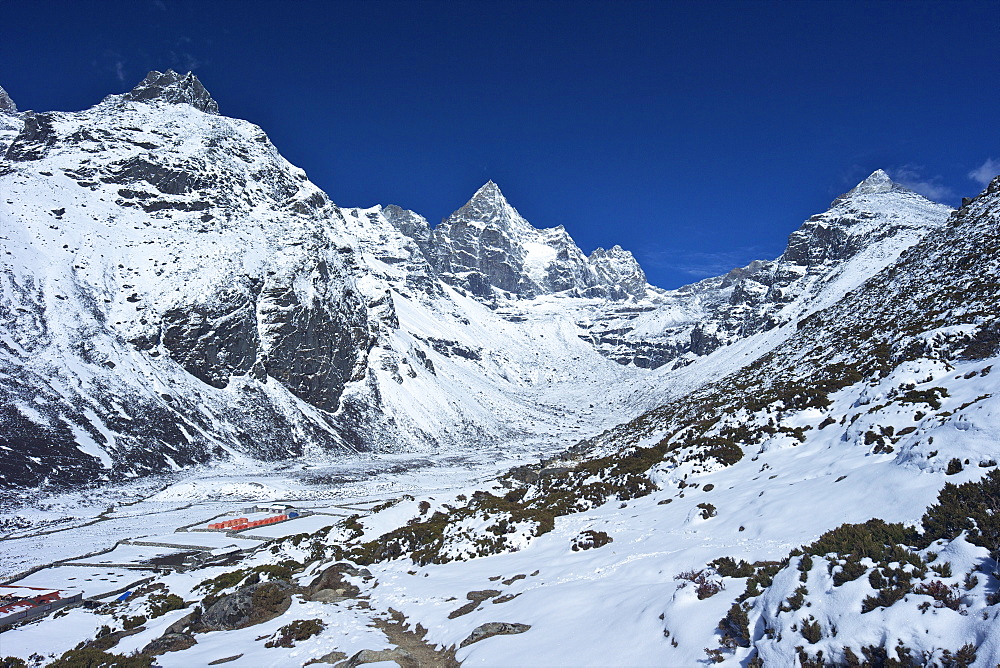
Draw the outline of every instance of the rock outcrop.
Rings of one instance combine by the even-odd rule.
[[[531,626],[526,624],[505,622],[491,622],[480,625],[472,631],[472,633],[460,643],[460,647],[464,647],[488,638],[500,635],[508,635],[524,633],[530,630]]]
[[[142,102],[151,101],[158,101],[170,103],[186,103],[203,112],[211,114],[219,114],[218,106],[196,76],[192,72],[182,75],[168,68],[166,72],[150,71],[144,80],[129,92],[120,96],[121,100]]]
[[[235,592],[225,596],[211,604],[202,614],[195,627],[202,631],[238,629],[268,621],[282,615],[291,605],[291,594],[297,590],[287,582],[282,580],[272,580],[267,582],[243,586]]]
[[[0,114],[12,115],[17,113],[17,109],[15,104],[6,91],[0,86]]]

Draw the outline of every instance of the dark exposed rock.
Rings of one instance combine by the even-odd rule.
[[[165,72],[152,71],[147,74],[144,80],[128,93],[123,94],[121,98],[128,101],[162,101],[172,103],[186,103],[204,112],[212,114],[219,114],[218,106],[196,76],[192,72],[182,75],[169,69]]]
[[[246,375],[256,360],[259,347],[254,294],[249,290],[233,290],[216,296],[216,300],[209,304],[173,308],[163,312],[161,343],[187,371],[204,382],[218,388],[226,388],[230,375]]]
[[[501,592],[498,590],[488,589],[486,590],[480,590],[468,592],[466,597],[471,601],[481,601],[498,596]]]
[[[6,91],[0,86],[0,113],[13,115],[17,113],[17,109],[15,104]]]
[[[465,647],[469,645],[494,636],[501,635],[519,634],[530,630],[531,626],[519,623],[499,622],[490,622],[479,626],[465,639],[460,643],[460,647]]]
[[[390,662],[394,662],[400,665],[406,665],[408,664],[417,665],[411,654],[401,647],[396,647],[392,649],[380,650],[375,650],[365,649],[358,652],[347,661],[338,665],[338,668],[355,668],[361,665],[371,663]]]
[[[344,652],[334,650],[316,659],[312,659],[304,665],[318,664],[316,663],[336,664],[348,658]]]
[[[191,635],[187,633],[197,622],[200,617],[199,613],[193,612],[182,617],[170,625],[165,631],[165,635]]]
[[[452,619],[465,615],[473,611],[484,601],[496,597],[502,593],[498,590],[481,590],[468,592],[467,597],[471,602],[451,612],[448,617]]]
[[[715,330],[709,325],[704,325],[700,323],[692,329],[690,336],[691,338],[691,345],[690,350],[696,355],[702,356],[709,354],[723,345],[723,343]]]
[[[477,361],[482,359],[481,351],[467,347],[458,342],[439,338],[429,337],[426,340],[436,352],[447,357],[454,356]]]
[[[267,582],[243,586],[235,592],[216,601],[202,613],[199,625],[200,630],[233,630],[261,623],[277,617],[286,612],[291,603],[291,596],[297,589],[284,580],[272,580]]]
[[[334,598],[338,600],[355,597],[360,594],[360,589],[355,585],[344,579],[345,575],[357,576],[370,575],[368,569],[360,569],[350,564],[344,563],[338,563],[325,569],[306,589],[303,597],[309,600],[317,600],[325,602],[334,602]]]
[[[382,209],[386,219],[397,229],[409,238],[413,239],[424,255],[428,259],[432,257],[431,249],[431,230],[426,220],[411,211],[405,210],[395,205],[388,205]]]
[[[163,194],[180,195],[203,189],[218,187],[218,180],[205,170],[205,165],[200,161],[184,164],[163,165],[146,156],[134,156],[120,162],[113,163],[107,173],[101,180],[106,183],[129,185],[146,182]],[[242,184],[229,184],[238,187]]]
[[[261,295],[258,310],[261,326],[267,329],[267,352],[261,361],[266,374],[280,382],[299,398],[314,406],[331,412],[337,410],[340,396],[346,383],[351,380],[356,363],[367,353],[373,343],[368,329],[367,308],[359,295],[351,291],[338,292],[342,278],[323,260],[317,262],[308,275],[312,276],[315,297],[310,303],[303,303],[292,285],[276,283],[266,285]]]
[[[572,551],[578,551],[598,548],[613,542],[613,538],[609,536],[605,531],[585,530],[574,538],[571,547]]]
[[[48,113],[38,113],[26,112],[24,116],[24,123],[21,130],[6,151],[6,159],[12,162],[40,160],[47,152],[58,140],[58,136],[53,126],[53,115]]]
[[[141,650],[141,654],[152,656],[162,655],[168,652],[179,651],[193,647],[197,642],[191,635],[180,633],[167,633],[162,636],[152,641]]]

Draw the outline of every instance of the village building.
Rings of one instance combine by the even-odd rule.
[[[81,602],[83,594],[70,595],[62,590],[14,585],[0,585],[0,627],[27,621],[46,615],[55,610]]]

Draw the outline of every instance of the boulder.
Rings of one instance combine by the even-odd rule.
[[[287,611],[291,602],[291,595],[299,591],[285,580],[273,580],[267,582],[244,586],[233,593],[223,597],[207,608],[202,614],[199,626],[200,630],[234,630],[261,623],[275,618]]]
[[[344,579],[345,575],[359,577],[370,576],[370,572],[365,569],[359,569],[352,565],[345,563],[338,563],[327,568],[309,584],[303,596],[307,600],[332,603],[349,598],[357,597],[360,593],[360,589],[355,585]]]
[[[464,647],[487,638],[499,635],[519,634],[528,631],[532,626],[518,623],[500,622],[491,622],[479,626],[464,640],[460,643],[460,647]]]
[[[164,654],[168,652],[178,651],[190,648],[198,642],[190,635],[182,633],[168,633],[152,641],[141,650],[142,655],[155,656]]]

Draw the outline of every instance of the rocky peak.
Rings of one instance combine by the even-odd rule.
[[[513,208],[493,181],[487,181],[465,205],[443,221],[432,233],[428,257],[445,281],[464,287],[477,296],[492,300],[495,288],[522,298],[531,298],[541,294],[565,294],[571,296],[600,297],[615,300],[642,299],[648,296],[646,276],[631,253],[618,246],[609,249],[596,249],[589,258],[583,253],[563,225],[537,230]]]
[[[902,193],[915,194],[913,191],[891,180],[888,174],[881,169],[877,169],[870,175],[856,186],[846,193],[841,195],[831,203],[831,207],[863,197],[888,193]]]
[[[125,100],[141,102],[157,100],[172,103],[186,103],[203,112],[216,115],[220,112],[217,104],[195,75],[191,71],[184,75],[169,69],[165,72],[151,71],[134,89],[120,97]]]
[[[790,235],[783,259],[796,264],[810,266],[831,262],[843,261],[879,241],[903,232],[918,236],[943,223],[951,211],[949,207],[934,202],[891,180],[887,173],[879,169],[849,191],[835,200],[828,211],[811,217],[797,230]]]
[[[895,185],[887,173],[881,169],[877,169],[848,193],[848,196],[858,194],[870,194],[891,191]]]
[[[633,263],[637,264],[633,255],[630,251],[625,250],[621,246],[616,244],[611,249],[605,249],[600,247],[594,250],[589,257],[592,261],[598,259],[610,259]]]
[[[646,297],[647,289],[647,281],[645,273],[631,252],[623,249],[618,244],[609,249],[598,248],[593,251],[587,259],[597,279],[598,284],[611,289],[619,287],[626,293],[638,298]]]
[[[490,226],[495,226],[505,230],[519,229],[526,230],[534,230],[508,202],[496,184],[491,179],[480,188],[466,204],[449,216],[445,223],[461,222],[466,223],[480,223]]]
[[[17,110],[16,106],[4,89],[0,86],[0,113],[7,114],[16,114]]]
[[[431,230],[427,221],[421,216],[412,211],[391,204],[383,207],[382,212],[388,222],[405,236],[413,240],[426,258],[432,258],[432,252],[430,244]]]
[[[609,283],[613,281],[612,277],[639,276],[645,281],[645,275],[638,262],[630,251],[626,250],[615,244],[611,249],[597,248],[588,256],[588,262],[602,278],[608,279],[602,282]]]

